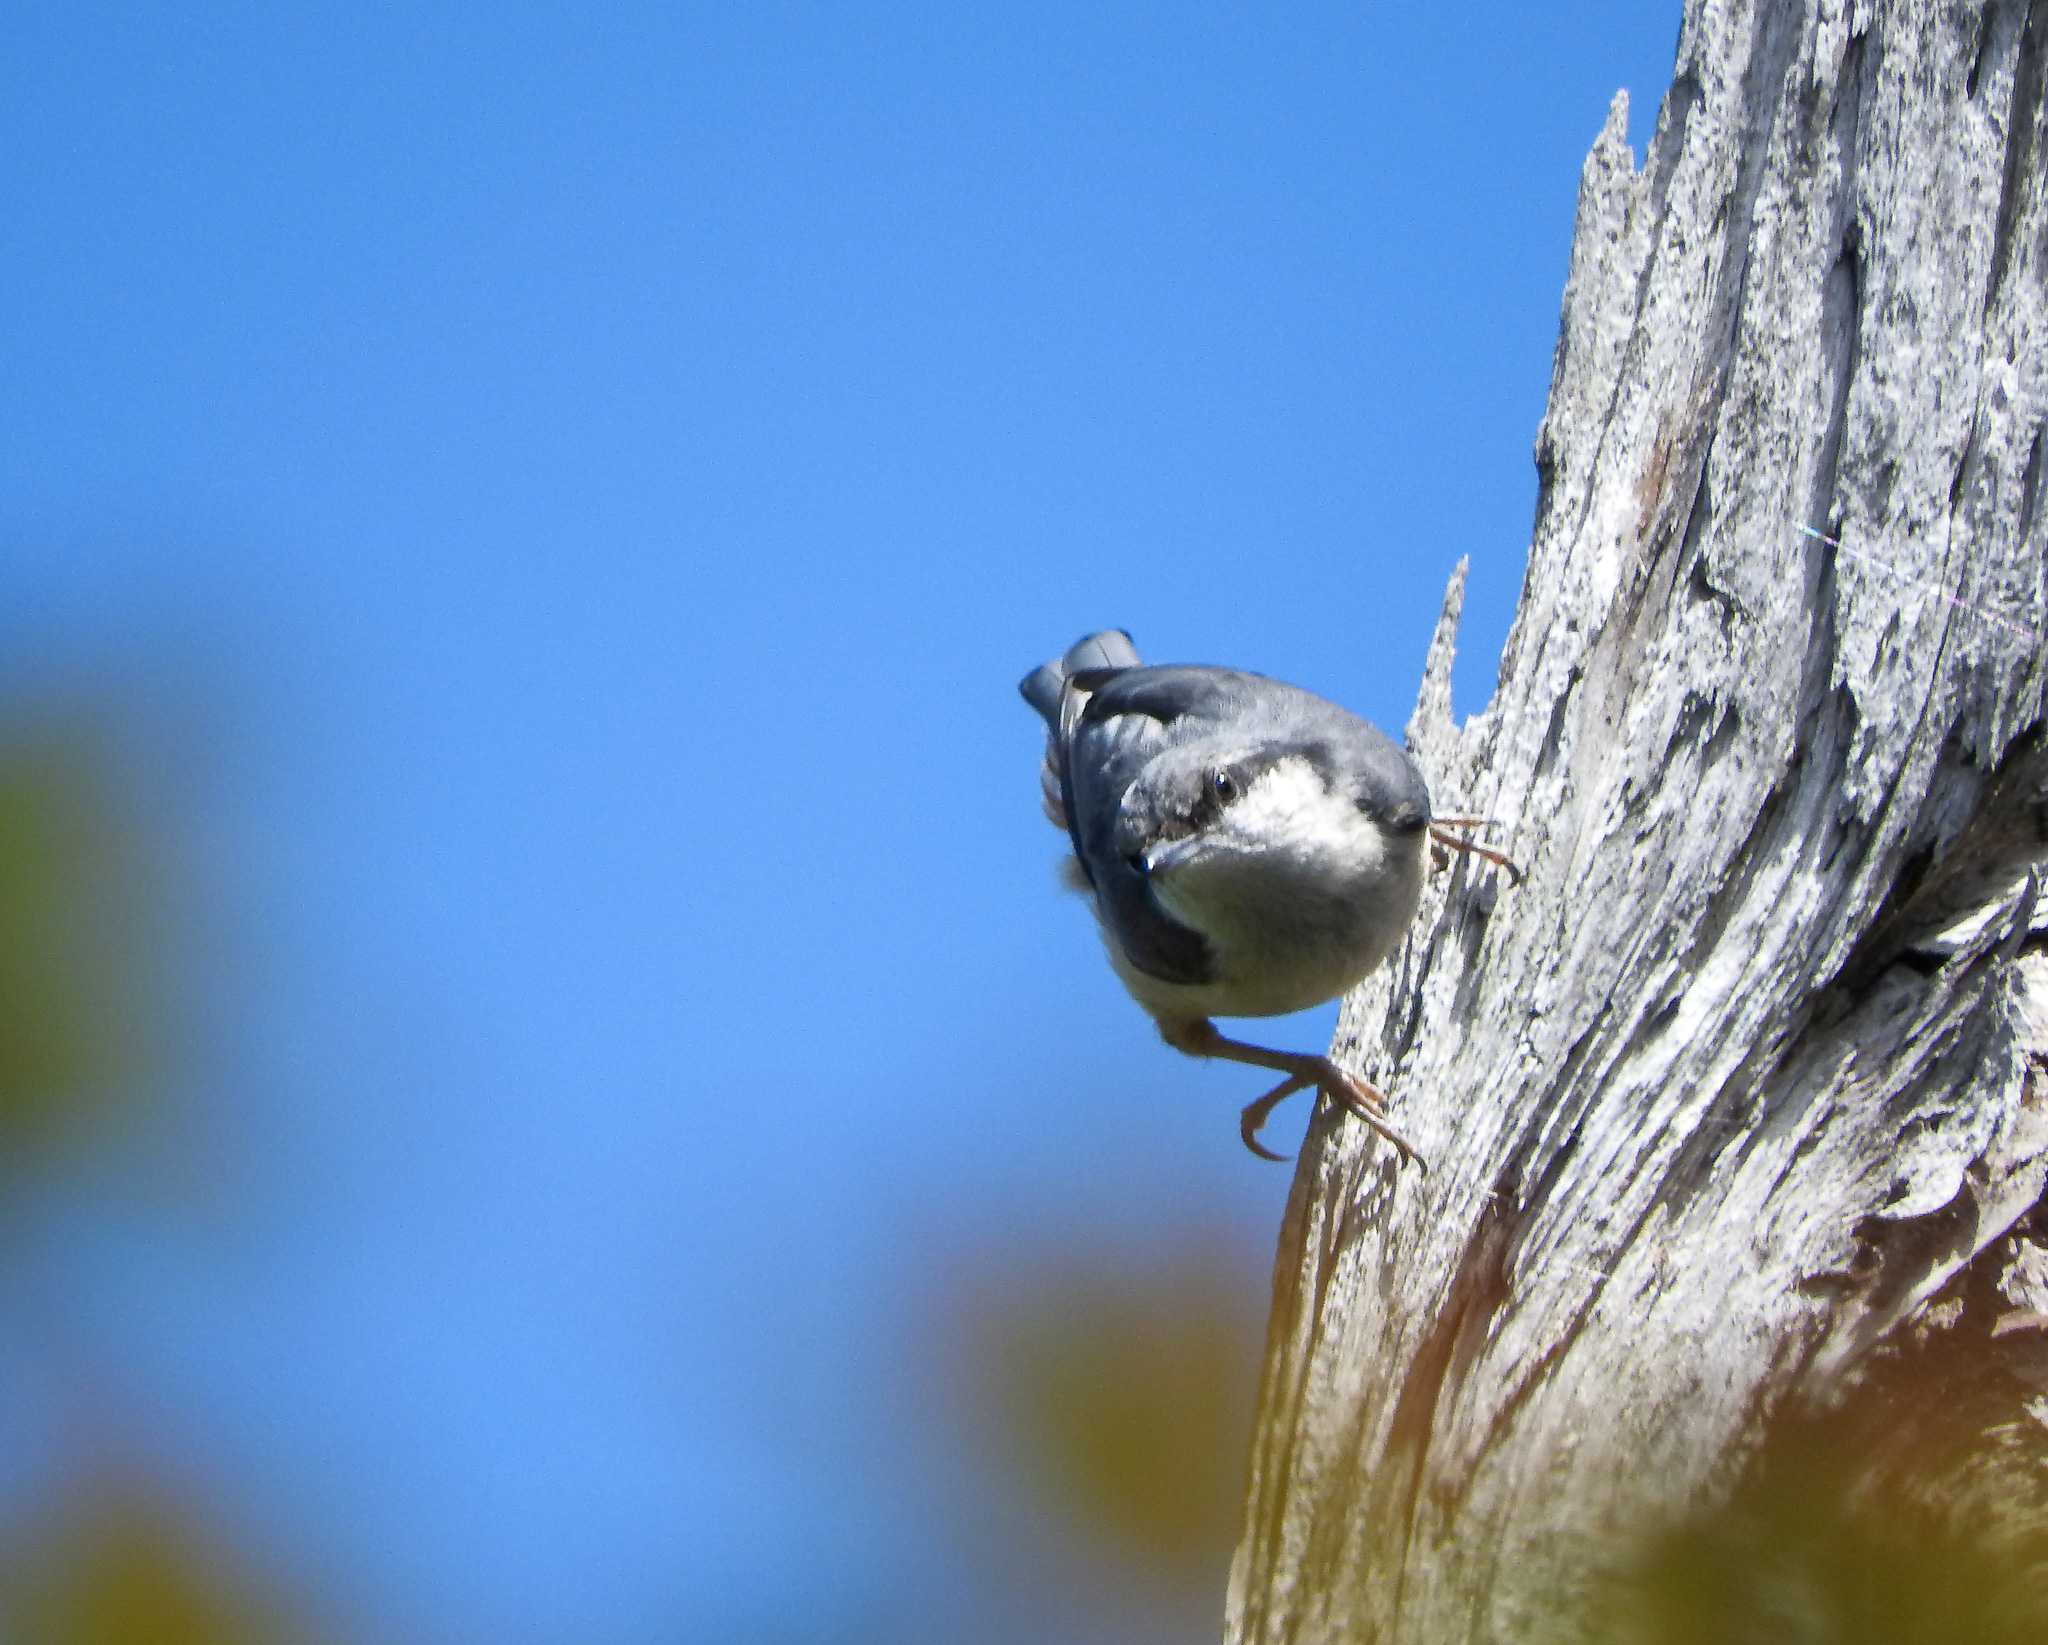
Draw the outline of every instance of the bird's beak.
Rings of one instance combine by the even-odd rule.
[[[1198,836],[1189,836],[1178,839],[1156,843],[1145,850],[1139,860],[1140,869],[1148,878],[1168,873],[1189,859],[1198,845]]]

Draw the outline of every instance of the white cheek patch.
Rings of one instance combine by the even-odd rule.
[[[1355,868],[1370,870],[1384,853],[1384,837],[1347,798],[1330,793],[1317,773],[1304,759],[1286,759],[1261,773],[1228,812],[1229,833],[1267,849],[1286,850],[1296,846],[1322,852],[1338,841],[1348,848]]]
[[[1320,777],[1301,759],[1285,759],[1258,773],[1245,793],[1229,808],[1232,824],[1243,831],[1269,837],[1294,832],[1303,816],[1319,813],[1329,798]]]

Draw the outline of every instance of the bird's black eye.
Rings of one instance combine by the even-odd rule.
[[[1226,769],[1218,768],[1211,773],[1210,782],[1211,793],[1219,803],[1227,805],[1235,801],[1240,795],[1240,786],[1234,775]]]

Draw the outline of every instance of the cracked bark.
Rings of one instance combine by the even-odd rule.
[[[2048,196],[2042,156],[2047,0],[1928,6],[1921,0],[1692,0],[1655,138],[1637,171],[1619,98],[1585,165],[1548,408],[1535,443],[1542,486],[1521,604],[1490,705],[1461,727],[1450,718],[1449,674],[1464,572],[1453,578],[1409,733],[1442,810],[1491,814],[1528,878],[1511,888],[1463,860],[1438,875],[1405,949],[1345,1006],[1336,1050],[1386,1090],[1433,1171],[1400,1173],[1363,1129],[1318,1113],[1283,1222],[1244,1531],[1229,1584],[1231,1642],[1650,1638],[1613,1597],[1651,1532],[1732,1501],[1774,1470],[2023,1565],[2048,1554],[2048,896],[2030,876],[2048,855],[2048,539],[2038,502],[2048,407]]]

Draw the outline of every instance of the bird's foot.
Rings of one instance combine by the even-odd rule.
[[[1393,1144],[1404,1163],[1412,1162],[1426,1175],[1428,1167],[1423,1155],[1387,1120],[1385,1099],[1370,1083],[1347,1072],[1325,1057],[1304,1059],[1308,1065],[1241,1110],[1241,1138],[1248,1149],[1260,1157],[1278,1162],[1289,1157],[1266,1149],[1257,1136],[1274,1107],[1297,1091],[1313,1084]]]
[[[1428,1170],[1426,1160],[1408,1139],[1393,1126],[1388,1118],[1386,1101],[1382,1093],[1364,1079],[1345,1070],[1327,1058],[1321,1058],[1322,1076],[1317,1082],[1322,1090],[1377,1132],[1396,1148],[1404,1164],[1412,1161],[1425,1176]]]
[[[1451,830],[1469,830],[1490,826],[1489,819],[1459,816],[1434,819],[1429,826],[1430,837],[1438,845],[1463,853],[1477,856],[1505,870],[1518,885],[1523,877],[1522,870],[1505,854],[1476,842],[1467,835]]]
[[[1167,1043],[1189,1055],[1235,1061],[1283,1072],[1287,1077],[1277,1086],[1241,1110],[1241,1137],[1252,1152],[1270,1160],[1285,1159],[1258,1144],[1256,1135],[1275,1106],[1294,1092],[1314,1084],[1393,1144],[1404,1162],[1413,1161],[1426,1173],[1426,1160],[1388,1120],[1385,1098],[1370,1083],[1342,1069],[1325,1055],[1287,1052],[1251,1045],[1221,1035],[1210,1020],[1161,1018],[1158,1027]]]

